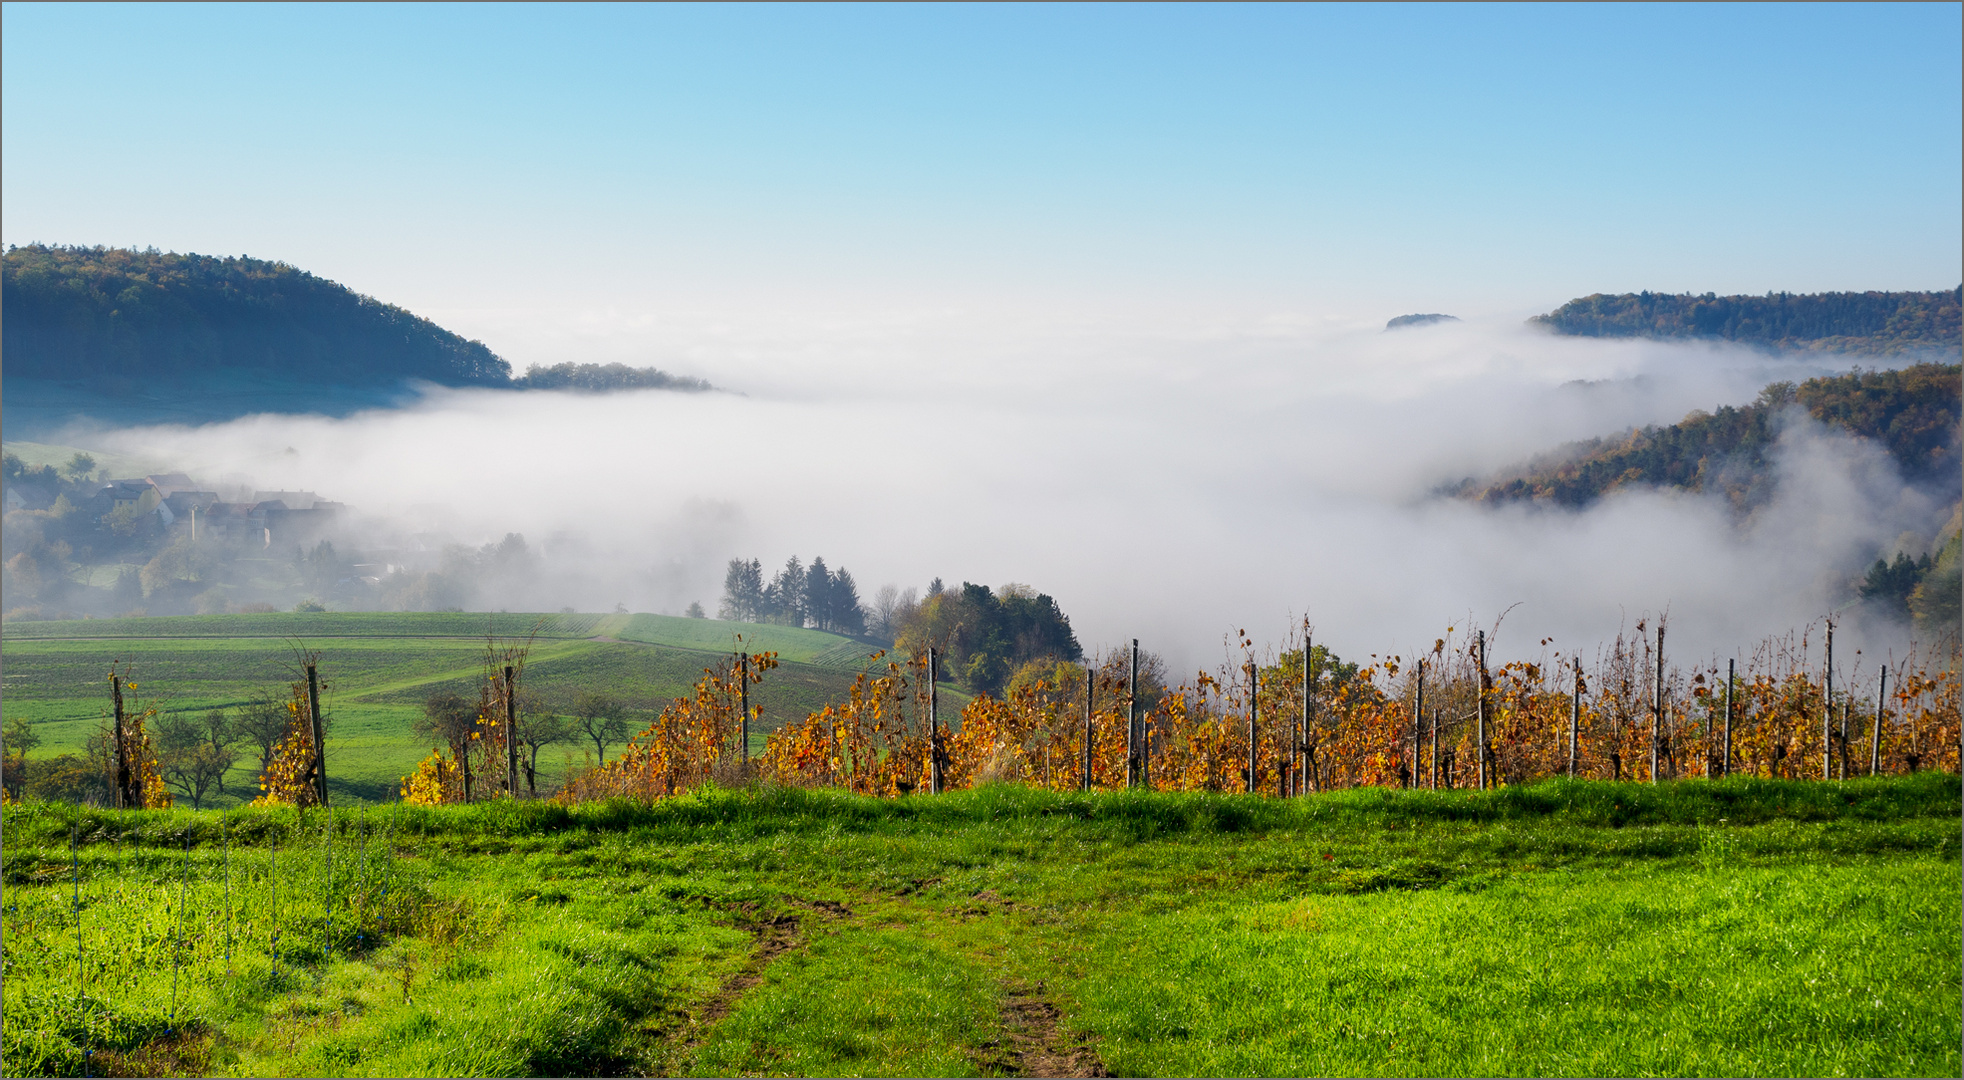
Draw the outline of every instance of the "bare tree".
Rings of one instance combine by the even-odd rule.
[[[607,746],[626,741],[629,735],[625,706],[619,700],[607,695],[583,690],[575,700],[571,713],[573,718],[573,732],[583,739],[593,742],[598,762],[604,764],[604,757]]]
[[[456,693],[438,692],[425,700],[423,714],[416,719],[415,730],[422,737],[439,739],[458,756],[468,752],[470,740],[480,726],[479,710],[474,702]]]
[[[235,741],[249,743],[258,750],[259,757],[258,773],[263,773],[271,764],[275,750],[287,735],[290,718],[285,703],[269,696],[257,699],[239,707],[231,719],[231,728]]]
[[[230,745],[236,738],[230,721],[222,710],[211,710],[199,719],[177,713],[159,719],[158,732],[160,773],[167,784],[192,800],[194,809],[202,809],[202,800],[211,789],[223,792],[223,778],[239,758]]]
[[[521,695],[517,734],[520,751],[520,762],[529,794],[537,794],[536,779],[537,763],[540,750],[546,746],[569,741],[578,735],[567,718],[546,707],[535,698]]]
[[[889,584],[881,587],[875,594],[869,612],[868,633],[890,642],[897,637],[900,629],[919,610],[919,592],[912,586],[903,591]]]

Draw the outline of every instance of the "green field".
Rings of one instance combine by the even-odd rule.
[[[741,634],[746,649],[778,652],[783,661],[752,697],[764,710],[763,722],[752,734],[756,750],[769,730],[843,697],[854,674],[864,669],[875,646],[819,631],[653,615],[410,613],[271,613],[265,614],[126,618],[8,623],[0,647],[4,715],[24,717],[42,738],[36,757],[80,751],[109,714],[107,675],[113,664],[137,683],[132,698],[167,712],[231,708],[301,678],[297,653],[318,651],[327,717],[330,785],[334,798],[362,802],[392,801],[403,777],[430,748],[413,737],[412,726],[422,702],[439,690],[475,694],[487,634],[506,640],[533,637],[526,686],[548,703],[563,709],[583,690],[612,694],[646,717],[691,688],[707,666],[727,657]],[[226,793],[208,797],[208,805],[223,808],[254,795],[254,762],[241,761],[227,777]],[[568,743],[547,751],[540,760],[552,781],[594,747]],[[958,710],[962,695],[947,698]]]
[[[31,467],[50,465],[58,468],[69,463],[76,453],[85,453],[95,459],[99,470],[107,471],[112,478],[131,478],[170,470],[162,461],[64,445],[11,440],[0,443],[0,453],[11,454],[21,459],[24,464]]]
[[[1480,794],[1357,790],[1286,801],[1250,796],[1040,792],[1008,787],[881,801],[819,790],[708,791],[656,804],[486,804],[337,813],[280,811],[118,813],[39,803],[6,810],[5,1058],[13,1074],[412,1075],[1324,1075],[1958,1075],[1960,1064],[1959,778],[1921,774],[1840,784],[1733,779],[1644,786],[1562,780]]]

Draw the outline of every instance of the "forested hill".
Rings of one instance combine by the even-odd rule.
[[[1964,350],[1964,332],[1959,321],[1963,287],[1947,291],[1796,294],[1781,293],[1762,296],[1731,296],[1649,293],[1586,296],[1529,321],[1563,335],[1725,340],[1776,350],[1802,350],[1874,355],[1891,355],[1928,351],[1955,355]]]
[[[1911,480],[1958,484],[1960,465],[1959,425],[1964,403],[1964,365],[1919,364],[1898,370],[1866,372],[1767,386],[1756,402],[1741,407],[1723,406],[1712,413],[1696,411],[1679,422],[1571,444],[1497,481],[1461,483],[1455,493],[1490,503],[1534,500],[1581,507],[1615,488],[1630,486],[1670,486],[1696,491],[1721,491],[1742,514],[1760,504],[1771,493],[1772,475],[1766,455],[1778,436],[1779,417],[1794,403],[1819,420],[1881,443]]]
[[[9,377],[74,379],[97,375],[162,379],[220,369],[251,370],[298,382],[398,381],[415,378],[448,385],[506,385],[511,367],[483,344],[467,340],[401,308],[362,295],[284,263],[254,259],[113,249],[33,245],[8,249],[0,263],[0,345]]]
[[[312,413],[335,415],[398,405],[411,396],[416,381],[452,386],[590,393],[639,390],[700,391],[714,389],[703,380],[622,364],[564,363],[534,368],[514,379],[509,364],[480,342],[466,339],[423,318],[282,262],[122,249],[36,245],[8,249],[0,259],[0,353],[5,365],[4,423],[11,439],[63,441],[66,430],[154,423],[207,423],[258,413]]]

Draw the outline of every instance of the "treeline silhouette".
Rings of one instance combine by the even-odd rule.
[[[1843,292],[1812,294],[1769,293],[1764,296],[1729,296],[1655,293],[1595,294],[1574,300],[1529,322],[1566,335],[1606,337],[1703,338],[1731,341],[1782,350],[1828,351],[1883,355],[1934,349],[1956,354],[1961,350],[1960,310],[1964,287],[1952,290],[1925,292]]]
[[[619,363],[597,364],[567,362],[549,366],[530,366],[525,375],[512,379],[513,385],[527,389],[566,390],[594,393],[636,389],[664,389],[695,392],[715,389],[708,381],[693,377],[672,375],[655,368],[638,368]]]

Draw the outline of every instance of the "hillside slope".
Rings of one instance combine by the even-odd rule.
[[[0,259],[0,354],[5,357],[5,424],[11,439],[48,439],[73,426],[210,422],[261,412],[337,415],[396,404],[413,395],[413,384],[591,392],[644,389],[708,391],[709,383],[651,368],[564,362],[514,377],[509,363],[488,348],[395,305],[366,296],[285,263],[252,258],[36,244],[8,249]]]
[[[1579,508],[1622,486],[1658,486],[1723,493],[1739,513],[1748,511],[1770,495],[1773,476],[1766,455],[1778,437],[1780,417],[1795,404],[1819,421],[1881,443],[1911,481],[1957,483],[1960,466],[1959,423],[1964,411],[1964,365],[1919,364],[1899,370],[1865,372],[1768,386],[1754,403],[1695,412],[1678,422],[1570,444],[1486,483],[1464,482],[1453,493],[1490,504],[1532,500]]]
[[[1868,355],[1893,355],[1924,352],[1955,355],[1961,352],[1960,308],[1964,306],[1964,287],[1947,291],[1798,294],[1770,293],[1763,297],[1649,293],[1593,295],[1572,300],[1555,311],[1529,320],[1560,335],[1724,340],[1776,350],[1824,351]]]
[[[505,385],[511,366],[479,341],[469,341],[399,307],[367,297],[282,262],[149,251],[34,245],[9,249],[0,262],[0,338],[9,377],[73,378],[80,374],[154,379],[223,369],[248,370],[307,382],[310,375],[324,382],[424,380],[449,385]]]

